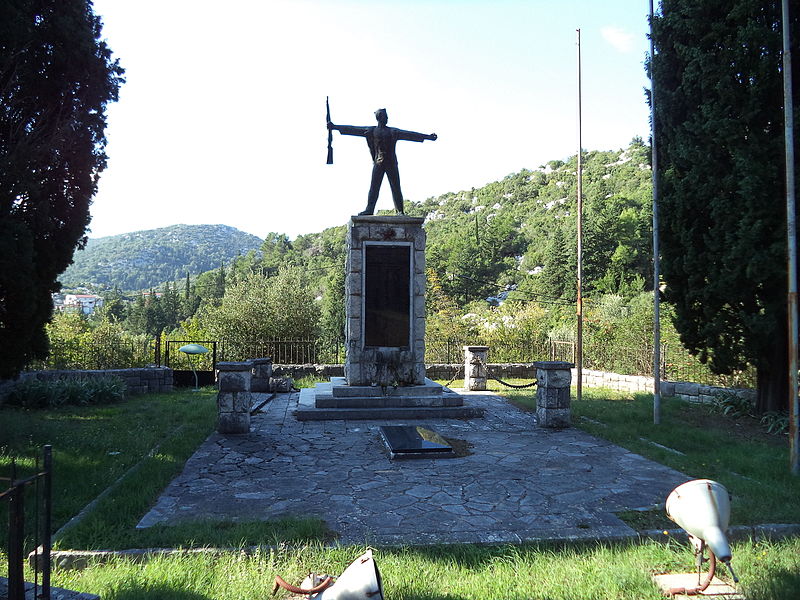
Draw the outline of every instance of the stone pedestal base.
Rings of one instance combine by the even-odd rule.
[[[273,370],[271,357],[257,358],[250,361],[252,365],[252,374],[251,378],[250,391],[258,393],[268,392],[272,391],[270,382]]]
[[[424,385],[425,381],[425,246],[426,240],[422,218],[399,215],[383,216],[352,216],[348,227],[345,293],[346,380],[352,386]]]
[[[536,413],[538,426],[546,428],[565,428],[571,425],[570,391],[572,363],[557,361],[542,361],[533,363],[537,370],[537,406]]]
[[[217,398],[218,422],[217,428],[220,433],[231,434],[241,434],[250,432],[250,412],[252,405],[252,395],[250,389],[252,364],[248,362],[217,362],[218,392]]]
[[[333,377],[329,383],[319,383],[316,387],[301,390],[299,406],[295,414],[297,420],[380,420],[403,419],[470,418],[483,417],[483,411],[477,408],[465,406],[463,397],[428,379],[422,385],[390,387],[372,386],[352,386],[347,384],[344,378]]]
[[[465,359],[464,366],[464,388],[470,391],[486,391],[486,387],[488,374],[486,366],[489,346],[464,346]]]

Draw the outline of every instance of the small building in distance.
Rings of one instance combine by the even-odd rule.
[[[96,308],[100,308],[103,304],[103,298],[97,295],[91,294],[64,294],[64,302],[62,310],[73,312],[80,312],[87,315],[92,314]]]

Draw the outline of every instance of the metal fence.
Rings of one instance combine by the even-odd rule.
[[[32,362],[26,369],[30,370],[95,370],[121,368],[139,368],[160,362],[159,353],[159,339],[141,337],[141,339],[95,343],[62,344],[53,346],[47,359]]]
[[[6,599],[11,600],[26,600],[24,570],[26,539],[30,534],[36,555],[34,562],[34,598],[46,600],[50,600],[50,566],[52,503],[52,448],[48,445],[43,448],[43,463],[40,471],[39,455],[36,456],[34,474],[19,479],[14,459],[10,464],[10,472],[8,477],[0,477],[0,482],[5,482],[8,486],[4,491],[0,491],[0,507],[8,510],[7,533],[8,581]],[[26,517],[32,517],[33,523],[26,525]],[[38,581],[41,569],[41,585]]]
[[[29,369],[101,369],[143,367],[148,364],[165,365],[179,369],[192,367],[187,358],[175,356],[175,344],[190,343],[184,340],[162,340],[156,339],[93,345],[80,351],[73,348],[53,348],[49,360],[31,365]],[[212,353],[196,357],[193,365],[200,371],[211,371],[215,361],[237,361],[270,356],[275,364],[342,364],[345,359],[345,344],[342,338],[318,338],[303,340],[276,339],[243,341],[220,340],[200,343],[213,344],[217,351],[215,357]],[[559,360],[576,363],[577,350],[575,341],[541,339],[500,341],[494,340],[428,339],[426,343],[426,362],[437,364],[455,364],[463,362],[465,345],[486,345],[490,347],[489,360],[495,363],[523,363],[544,360]],[[717,375],[683,348],[664,345],[661,352],[662,361],[661,368],[662,379],[728,387],[754,388],[756,384],[755,369],[748,369],[729,375]],[[629,375],[653,376],[653,347],[647,346],[638,348],[612,346],[586,338],[583,350],[583,368]],[[170,359],[166,357],[168,347]]]
[[[219,360],[226,361],[240,361],[255,358],[270,357],[274,364],[343,364],[345,357],[345,349],[344,340],[339,338],[328,339],[320,338],[319,339],[299,340],[276,339],[235,342],[224,340],[220,340]]]

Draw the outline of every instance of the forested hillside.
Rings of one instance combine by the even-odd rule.
[[[463,306],[473,301],[509,297],[548,300],[574,298],[576,266],[576,156],[565,161],[555,160],[534,170],[524,170],[477,189],[450,193],[415,203],[407,202],[407,214],[424,217],[428,237],[427,266],[436,274],[445,293]],[[651,230],[652,226],[650,148],[637,138],[624,150],[586,153],[583,159],[584,223],[584,289],[587,296],[613,293],[628,297],[651,287]],[[344,225],[301,236],[291,241],[283,234],[270,234],[259,252],[235,261],[232,273],[273,271],[282,265],[298,265],[315,281],[320,295],[335,280],[344,262]]]
[[[74,262],[59,278],[65,289],[86,285],[95,289],[110,288],[133,291],[162,285],[166,281],[183,278],[187,272],[195,274],[212,269],[260,246],[263,241],[257,237],[225,225],[176,225],[168,227],[94,239],[90,239],[85,249],[75,253]]]

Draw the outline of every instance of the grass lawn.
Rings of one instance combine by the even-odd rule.
[[[600,544],[565,547],[552,547],[532,545],[480,547],[471,545],[385,550],[376,551],[376,560],[382,575],[387,599],[422,600],[486,599],[595,600],[655,600],[663,597],[651,580],[653,574],[661,572],[687,572],[692,570],[693,558],[687,544],[650,542],[645,544],[612,546]],[[297,584],[309,571],[339,574],[364,548],[328,549],[315,545],[276,550],[265,549],[250,555],[234,552],[218,556],[160,557],[142,566],[123,560],[78,571],[55,571],[54,583],[60,586],[100,594],[104,600],[158,599],[163,600],[262,600],[269,598],[275,574]],[[738,543],[733,546],[734,563],[741,580],[740,586],[749,600],[785,600],[795,598],[800,585],[800,539],[771,543]],[[281,591],[277,598],[286,598],[288,593]]]
[[[339,573],[364,549],[323,547],[328,532],[318,520],[242,524],[210,523],[136,531],[135,524],[215,425],[214,391],[208,390],[134,398],[118,404],[101,407],[67,407],[43,412],[0,408],[0,473],[6,470],[10,455],[26,455],[47,442],[54,445],[56,529],[111,485],[84,520],[64,534],[57,544],[63,548],[115,548],[169,546],[229,546],[272,545],[252,553],[232,552],[159,557],[143,565],[122,559],[77,571],[55,570],[53,585],[99,594],[106,600],[158,599],[163,600],[239,600],[268,598],[276,573],[297,584],[309,571]],[[376,555],[388,598],[418,599],[497,598],[638,600],[662,598],[651,580],[652,573],[692,571],[693,559],[689,544],[670,539],[667,543],[489,546],[470,545],[379,550]],[[733,494],[733,523],[800,522],[800,482],[788,474],[787,436],[769,436],[749,422],[709,415],[707,409],[665,399],[662,426],[652,426],[651,398],[585,390],[583,402],[572,403],[576,426],[687,473],[690,477],[710,477],[724,483]],[[771,542],[741,542],[733,545],[733,562],[748,600],[776,600],[795,597],[800,586],[800,539]],[[521,408],[531,410],[534,391],[503,393]],[[644,515],[642,525],[651,525],[660,514]],[[20,466],[31,471],[34,461],[25,458]],[[6,567],[0,554],[0,572]]]
[[[673,398],[662,399],[661,425],[653,425],[652,394],[627,394],[597,389],[584,389],[582,402],[577,402],[573,395],[572,412],[574,425],[592,434],[687,474],[690,478],[708,478],[721,482],[732,494],[731,525],[751,525],[767,523],[800,523],[800,478],[790,474],[788,436],[768,434],[755,418],[747,417],[735,419],[712,413],[708,407],[689,403]],[[661,528],[670,523],[659,509],[650,515],[626,513],[621,516],[637,528]],[[503,395],[525,411],[535,409],[535,392],[503,391]]]
[[[52,444],[54,465],[53,488],[54,507],[53,522],[56,531],[105,490],[105,494],[78,524],[67,528],[53,543],[57,549],[107,549],[214,545],[230,546],[324,539],[329,535],[323,523],[316,519],[290,519],[269,523],[200,522],[173,528],[161,526],[136,531],[135,526],[163,489],[181,470],[185,462],[214,428],[216,417],[215,390],[207,389],[200,392],[187,391],[134,397],[119,403],[101,406],[70,406],[46,410],[24,410],[7,407],[0,409],[0,473],[7,473],[11,457],[15,456],[20,477],[34,469],[34,453],[45,444]],[[0,512],[0,548],[5,548],[7,519],[3,502]]]

